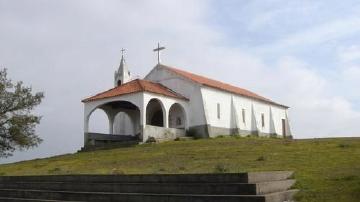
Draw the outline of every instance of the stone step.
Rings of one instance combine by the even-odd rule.
[[[39,202],[82,202],[80,201],[68,201],[58,200],[54,200],[38,199],[34,199],[20,198],[16,198],[4,197],[0,197],[0,201],[3,202],[36,202],[34,201]]]
[[[162,174],[140,175],[55,175],[33,176],[0,176],[0,183],[3,182],[100,182],[113,183],[117,182],[124,183],[254,183],[276,181],[285,180],[290,178],[294,175],[292,171],[270,171],[272,172],[240,173],[209,174]]]
[[[155,194],[133,193],[115,193],[93,192],[82,192],[60,191],[31,190],[9,189],[0,189],[0,196],[4,197],[19,198],[44,199],[51,200],[84,201],[97,201],[113,201],[142,202],[189,202],[226,202],[281,202],[291,200],[293,196],[298,190],[291,190],[263,195],[204,195],[182,194]]]
[[[296,180],[283,180],[279,181],[265,182],[253,184],[241,183],[111,183],[77,182],[22,182],[0,183],[0,189],[30,189],[43,190],[66,191],[75,191],[98,192],[107,192],[130,193],[146,193],[169,194],[223,194],[221,195],[242,194],[251,195],[264,194],[289,190],[294,184]]]

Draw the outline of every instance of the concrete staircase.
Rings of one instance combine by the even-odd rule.
[[[298,191],[291,188],[296,180],[291,179],[293,172],[287,171],[277,171],[275,172],[241,173],[233,174],[180,174],[158,175],[73,175],[61,176],[57,175],[51,176],[4,176],[0,177],[0,201],[111,201],[142,202],[211,202],[220,202],[224,201],[229,202],[277,202],[292,201],[293,195]]]

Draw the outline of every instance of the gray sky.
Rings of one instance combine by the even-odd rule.
[[[133,74],[142,77],[156,64],[156,57],[152,50],[159,41],[168,48],[163,53],[163,63],[243,87],[291,107],[290,115],[293,132],[296,138],[347,136],[360,136],[360,130],[357,126],[360,120],[360,93],[358,89],[360,82],[360,4],[355,1],[286,1],[279,0],[257,1],[195,1],[185,0],[123,1],[67,0],[59,1],[37,0],[0,0],[0,66],[8,68],[9,75],[14,81],[21,80],[33,87],[35,91],[44,91],[46,96],[42,104],[35,111],[44,117],[36,132],[45,140],[38,148],[22,152],[16,152],[13,157],[0,160],[2,163],[74,152],[83,145],[83,107],[81,99],[112,87],[113,83],[113,74],[119,64],[121,48],[125,48],[127,64]],[[105,115],[97,111],[91,119],[91,129],[101,132],[106,130],[107,126]]]

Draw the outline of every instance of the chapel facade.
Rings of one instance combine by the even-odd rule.
[[[194,136],[200,138],[215,137],[221,135],[243,135],[274,136],[284,138],[291,137],[291,133],[288,114],[289,107],[275,102],[245,89],[176,68],[161,64],[158,51],[158,64],[142,79],[132,79],[123,55],[122,55],[119,68],[114,75],[114,87],[108,90],[82,100],[84,104],[84,146],[102,144],[108,142],[118,142],[132,140],[143,142],[151,140],[161,141],[174,139],[185,136]],[[92,112],[97,109],[101,109],[106,113],[109,123],[109,130],[108,134],[95,133],[89,130],[89,120]]]

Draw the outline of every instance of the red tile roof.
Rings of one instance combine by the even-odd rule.
[[[144,92],[144,91],[162,95],[175,98],[188,100],[187,99],[181,95],[176,93],[168,88],[164,86],[159,83],[155,83],[150,81],[137,79],[116,87],[88,98],[87,98],[81,101],[83,102],[87,102],[101,99],[113,97],[128,94],[139,92]]]
[[[160,67],[167,69],[194,82],[210,87],[217,89],[222,90],[236,94],[247,97],[251,98],[268,103],[287,108],[290,108],[286,106],[285,105],[279,104],[271,100],[256,94],[252,92],[245,89],[241,88],[228,84],[215,80],[202,76],[198,75],[182,70],[176,68],[163,65],[160,65]]]

